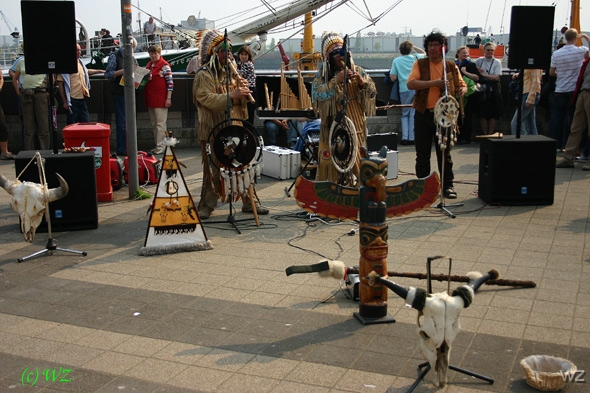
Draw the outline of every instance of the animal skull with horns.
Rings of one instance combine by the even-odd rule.
[[[21,229],[27,242],[33,242],[36,230],[40,224],[46,209],[46,203],[55,201],[66,196],[69,190],[68,184],[60,175],[56,173],[60,186],[56,188],[50,189],[45,185],[26,181],[22,182],[18,180],[13,182],[7,179],[4,175],[0,174],[0,186],[6,190],[12,197],[11,204],[13,210],[19,214],[21,223]]]
[[[419,338],[422,352],[434,372],[433,385],[442,387],[446,385],[449,365],[450,350],[453,342],[460,330],[459,314],[473,302],[474,295],[478,288],[488,280],[497,280],[500,273],[495,269],[491,269],[485,276],[478,272],[471,272],[466,275],[470,278],[469,284],[460,286],[450,295],[446,292],[431,294],[423,289],[411,287],[405,288],[372,271],[368,275],[368,284],[372,286],[379,283],[390,289],[408,304],[419,312],[417,320]],[[342,261],[335,261],[323,260],[314,265],[291,267],[287,269],[287,274],[316,272],[322,277],[330,277],[340,280],[345,280],[350,271]]]
[[[467,273],[471,280],[469,284],[460,286],[450,295],[446,292],[431,294],[423,289],[411,287],[405,288],[393,282],[378,276],[373,271],[369,275],[369,285],[379,282],[390,289],[419,312],[417,321],[419,338],[423,356],[427,359],[434,373],[433,380],[433,385],[443,387],[446,383],[449,364],[450,350],[453,342],[460,330],[459,316],[463,309],[467,308],[473,301],[475,292],[485,281],[498,279],[499,275],[497,270],[493,269],[485,275],[477,272]]]

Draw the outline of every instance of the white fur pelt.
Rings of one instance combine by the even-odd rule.
[[[343,261],[339,261],[321,260],[320,262],[328,262],[329,270],[323,271],[318,273],[320,277],[332,277],[338,280],[343,280],[345,276],[347,270],[346,266]]]

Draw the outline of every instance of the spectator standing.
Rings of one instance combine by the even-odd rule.
[[[124,59],[123,48],[119,47],[116,51],[112,52],[109,57],[105,73],[105,77],[110,80],[111,93],[113,97],[114,104],[116,131],[116,154],[122,156],[127,156],[127,137],[126,128],[125,105],[124,87],[121,83],[121,79],[123,75]],[[136,40],[132,37],[132,44],[134,50],[137,45]],[[137,61],[134,58],[136,66]]]
[[[172,106],[172,94],[174,86],[171,67],[169,63],[161,57],[161,47],[157,45],[151,45],[148,49],[150,60],[145,68],[150,69],[149,81],[146,85],[144,91],[144,96],[153,129],[154,138],[156,146],[152,151],[155,155],[164,153],[165,149],[163,142],[167,128],[167,122],[168,108]]]
[[[475,63],[478,68],[480,75],[480,84],[485,84],[486,89],[485,100],[479,103],[478,114],[483,135],[489,135],[495,133],[496,120],[502,116],[502,101],[500,87],[500,78],[502,71],[502,66],[500,61],[494,57],[494,53],[496,46],[493,42],[487,42],[484,46],[484,56],[477,59]]]
[[[87,69],[80,59],[81,53],[81,47],[77,43],[77,73],[71,74],[59,74],[57,78],[58,88],[64,108],[67,114],[67,124],[71,124],[81,122],[90,122],[89,113],[85,98],[90,96],[90,82],[89,75],[104,73],[104,70],[96,69]]]
[[[538,135],[536,124],[536,115],[535,110],[540,101],[541,93],[541,89],[542,69],[525,69],[523,76],[523,89],[521,107],[521,135]],[[517,131],[517,121],[518,111],[516,111],[511,122],[511,132],[514,136]],[[511,77],[514,79],[520,78],[518,72]]]
[[[577,29],[566,29],[565,36],[566,45],[553,53],[551,60],[549,74],[556,77],[556,82],[555,91],[552,104],[550,107],[550,137],[557,141],[557,150],[562,151],[568,138],[572,121],[574,110],[572,99],[576,85],[576,83],[584,58],[588,56],[588,47],[577,47],[575,44],[577,39],[583,37],[590,44],[589,37],[585,34],[578,34]]]
[[[482,40],[479,34],[476,34],[476,36],[473,41],[475,45],[479,48],[480,44],[481,44]]]
[[[24,150],[36,150],[36,141],[40,150],[50,150],[49,116],[47,82],[47,76],[43,74],[35,75],[30,75],[26,73],[26,60],[24,56],[17,60],[11,69],[11,73],[13,85],[20,102],[24,128]]]
[[[575,109],[571,127],[571,131],[568,137],[564,153],[564,157],[556,162],[556,168],[574,168],[576,156],[580,148],[584,133],[586,132],[590,133],[590,68],[588,65],[590,58],[587,57],[583,62],[577,81],[573,99],[575,103]],[[581,168],[586,171],[590,169],[590,163],[587,163]]]
[[[399,83],[400,103],[406,105],[412,103],[415,94],[414,90],[408,89],[407,84],[407,80],[413,65],[416,60],[425,56],[424,50],[416,47],[416,53],[412,54],[414,47],[410,41],[405,41],[400,44],[399,48],[401,56],[395,58],[392,62],[390,73],[390,79],[394,83],[397,79]],[[414,116],[415,110],[411,107],[405,107],[401,109],[402,113],[401,117],[402,135],[401,145],[408,145],[414,143]]]
[[[144,23],[143,30],[144,33],[147,37],[148,45],[152,45],[154,44],[155,34],[157,30],[157,27],[153,17],[151,15],[149,19],[149,20]]]
[[[438,32],[433,32],[424,38],[424,47],[427,52],[427,57],[416,61],[413,66],[408,81],[408,88],[416,90],[413,105],[415,109],[415,138],[416,160],[415,170],[417,178],[425,178],[430,174],[431,168],[430,162],[432,145],[436,138],[436,127],[434,116],[434,109],[441,96],[449,89],[449,95],[458,95],[460,99],[466,93],[467,88],[454,62],[443,59],[442,52],[442,46],[447,46],[447,38]],[[458,197],[453,187],[454,176],[450,145],[444,149],[444,158],[439,143],[434,143],[439,171],[442,175],[442,187],[445,198],[454,199]],[[448,86],[445,86],[443,61],[446,61],[447,77]],[[456,91],[451,91],[454,86]]]
[[[114,48],[114,42],[113,38],[110,33],[110,31],[105,28],[104,28],[102,29],[101,30],[100,36],[101,42],[101,51],[104,55],[105,56],[109,56],[112,52],[116,50],[116,48]]]
[[[8,150],[8,129],[4,113],[2,108],[0,105],[0,160],[10,160],[15,158],[14,154]],[[1,71],[0,74],[0,94],[4,85],[4,81]]]
[[[466,144],[471,143],[473,117],[473,113],[477,111],[478,101],[477,103],[478,96],[473,94],[476,84],[479,83],[480,77],[479,71],[475,63],[470,60],[469,55],[469,50],[467,46],[462,46],[457,49],[456,54],[456,64],[461,74],[463,79],[468,87],[468,94],[463,95],[464,112],[464,116],[459,119],[459,126],[460,132],[458,136],[458,144]],[[469,89],[470,84],[473,84],[472,89]]]
[[[238,65],[237,69],[241,76],[248,81],[248,85],[250,90],[253,97],[257,97],[256,90],[256,78],[254,64],[253,64],[251,51],[248,46],[244,45],[238,50]],[[255,103],[248,102],[247,106],[248,108],[248,122],[253,125],[254,123]]]

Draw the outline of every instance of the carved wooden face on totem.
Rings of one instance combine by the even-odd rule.
[[[360,194],[361,198],[360,209],[359,241],[360,251],[359,267],[361,279],[360,293],[361,313],[363,317],[384,317],[387,312],[387,290],[379,285],[369,286],[365,278],[373,271],[382,277],[387,277],[388,231],[388,226],[386,222],[386,213],[385,190],[387,170],[387,161],[379,156],[368,159],[361,159],[360,173],[361,181]]]

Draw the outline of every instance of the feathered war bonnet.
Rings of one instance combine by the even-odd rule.
[[[224,33],[216,29],[210,29],[203,32],[202,33],[199,44],[199,66],[205,65],[212,69],[216,68],[217,54],[219,49],[222,48],[224,40]],[[231,49],[231,41],[228,37],[227,41]]]
[[[342,48],[344,43],[343,39],[340,34],[334,31],[326,31],[322,34],[321,43],[322,65],[322,75],[325,81],[329,78],[330,72],[330,53],[335,50]]]

